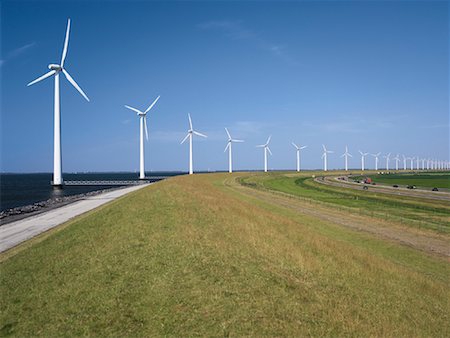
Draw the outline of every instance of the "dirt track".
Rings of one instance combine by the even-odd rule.
[[[348,212],[326,207],[314,202],[306,202],[287,194],[276,192],[266,191],[243,186],[238,183],[234,182],[227,182],[232,188],[244,194],[261,200],[265,202],[290,209],[300,213],[320,219],[331,223],[336,224],[357,230],[371,233],[382,238],[397,242],[434,255],[445,256],[450,262],[450,239],[446,236],[420,230],[390,221],[386,221],[367,216],[353,214]]]

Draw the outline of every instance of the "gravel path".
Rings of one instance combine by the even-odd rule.
[[[75,217],[116,199],[124,195],[150,185],[144,184],[142,185],[128,187],[107,192],[93,196],[89,196],[70,204],[17,221],[2,225],[0,228],[0,252],[5,251],[21,243],[63,223]]]

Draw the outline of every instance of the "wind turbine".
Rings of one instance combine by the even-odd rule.
[[[301,171],[300,170],[300,151],[303,149],[307,148],[307,146],[298,146],[294,143],[292,141],[292,145],[296,148],[297,164],[297,172]]]
[[[403,159],[403,164],[404,170],[407,170],[407,166],[406,162],[407,158],[405,155],[402,155]]]
[[[255,147],[263,147],[264,149],[264,172],[267,172],[267,152],[269,152],[271,156],[272,154],[268,145],[271,139],[271,135],[270,135],[267,140],[265,144],[259,145]]]
[[[361,155],[361,167],[363,172],[365,170],[364,166],[364,162],[365,156],[366,156],[370,153],[363,153],[363,152],[359,150],[359,152]]]
[[[422,170],[425,170],[425,158],[422,158],[421,162],[422,160]]]
[[[64,45],[60,64],[49,64],[48,67],[50,71],[26,85],[30,86],[54,75],[54,160],[53,177],[52,186],[59,187],[63,185],[62,170],[61,147],[61,130],[60,107],[60,98],[59,75],[62,72],[66,78],[85,99],[89,101],[87,96],[67,71],[64,67],[65,60],[67,55],[71,20],[68,19]]]
[[[411,170],[413,170],[413,163],[414,157],[407,157],[409,158],[406,158],[410,160]]]
[[[324,160],[324,171],[327,171],[327,154],[329,153],[333,153],[333,151],[327,150],[324,144],[323,146],[322,144],[323,148],[323,152],[324,150],[322,157]]]
[[[395,158],[394,156],[394,159],[396,163],[396,169],[398,172],[398,169],[399,165],[398,165],[400,160],[399,155],[398,153]]]
[[[419,167],[419,163],[420,159],[418,155],[416,158],[416,170],[417,170],[421,169]]]
[[[382,157],[386,158],[386,170],[389,170],[389,165],[390,157],[391,153],[389,153],[385,156]]]
[[[375,170],[378,170],[378,167],[379,157],[381,153],[380,152],[376,154],[372,154],[373,157],[374,155],[375,161]]]
[[[126,105],[125,106],[126,108],[136,112],[140,119],[140,173],[139,178],[141,179],[145,179],[145,170],[144,165],[145,167],[144,152],[144,137],[143,135],[145,130],[146,139],[148,142],[148,131],[147,127],[146,116],[147,114],[156,103],[159,100],[160,96],[158,96],[148,108],[143,112],[133,107]]]
[[[192,122],[190,114],[188,114],[189,124],[189,128],[188,132],[186,136],[181,142],[180,144],[183,144],[189,137],[189,174],[193,174],[193,134],[206,138],[207,136],[196,131],[193,128]]]
[[[348,148],[346,145],[345,149],[345,153],[340,156],[345,158],[345,171],[348,171],[348,157],[352,157],[352,155],[348,152]]]
[[[244,142],[243,140],[233,139],[232,138],[227,128],[225,128],[225,130],[228,136],[228,141],[224,151],[225,153],[228,148],[229,154],[229,173],[232,173],[232,143],[235,142]]]

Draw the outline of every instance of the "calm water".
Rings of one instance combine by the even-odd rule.
[[[40,173],[38,174],[0,174],[0,210],[5,210],[11,208],[28,205],[38,202],[46,200],[53,197],[74,195],[102,189],[111,188],[107,186],[65,186],[62,190],[54,189],[50,184],[52,177],[52,173]],[[64,180],[135,180],[139,177],[137,173],[84,173],[80,174],[64,174]],[[175,172],[153,172],[146,175],[151,176],[175,176],[183,173]]]

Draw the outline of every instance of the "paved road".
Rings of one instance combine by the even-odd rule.
[[[143,184],[143,185],[128,187],[86,198],[82,200],[33,216],[14,222],[0,226],[0,252],[5,251],[27,240],[36,236],[41,233],[68,221],[75,217],[100,206],[126,194],[140,189],[150,184]]]
[[[394,187],[380,185],[376,186],[371,185],[367,185],[369,191],[374,192],[378,192],[387,194],[404,196],[436,200],[450,201],[450,193],[441,191],[436,192],[417,189],[418,190],[414,190],[398,187],[400,188],[392,188]],[[364,184],[348,181],[342,180],[337,179],[343,176],[325,176],[324,180],[320,179],[319,177],[315,178],[316,182],[328,185],[339,187],[349,188],[362,191]]]

